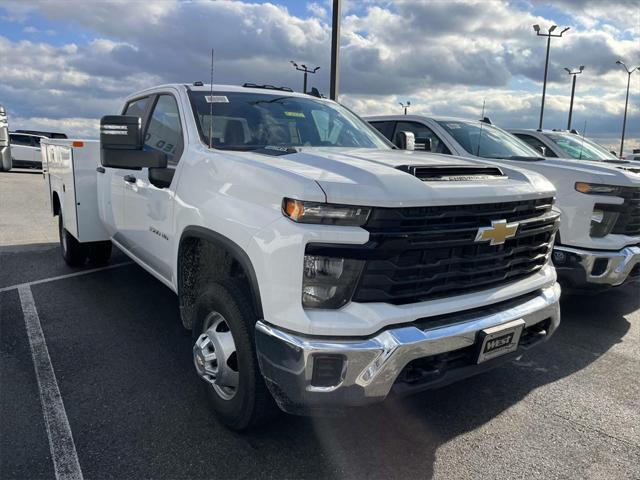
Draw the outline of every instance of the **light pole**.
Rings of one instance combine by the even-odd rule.
[[[302,64],[300,66],[295,62],[292,60],[289,62],[294,66],[296,70],[304,72],[303,89],[303,93],[307,93],[307,77],[308,73],[310,73],[315,74],[320,68],[321,67],[317,66],[313,69],[308,69],[306,65]]]
[[[401,101],[399,104],[404,110],[404,115],[407,115],[407,111],[410,106],[411,106],[411,102],[409,101],[407,101],[406,104],[403,104]]]
[[[341,0],[333,0],[332,17],[331,46],[330,84],[330,99],[338,102],[339,86],[339,76],[340,64],[339,60],[340,46],[341,5]]]
[[[548,67],[549,56],[550,50],[550,42],[552,37],[561,37],[571,27],[565,27],[559,34],[555,34],[551,33],[558,27],[555,25],[553,25],[549,28],[548,33],[540,33],[540,26],[536,24],[532,26],[538,37],[539,36],[546,36],[547,38],[546,60],[545,61],[544,77],[542,98],[540,114],[539,125],[538,129],[541,130],[543,123],[544,105],[545,101]]]
[[[627,111],[629,94],[630,82],[631,74],[640,67],[635,67],[631,70],[621,61],[619,60],[615,63],[622,65],[625,69],[628,75],[628,80],[627,84],[625,105],[622,131],[621,144],[620,148],[619,157],[622,158],[623,154],[624,141],[626,125]]]
[[[571,126],[572,114],[574,99],[576,80],[577,75],[582,73],[585,67],[581,65],[578,70],[574,71],[570,69],[565,67],[565,69],[572,78],[572,87],[571,94],[570,105],[567,130],[571,130]]]

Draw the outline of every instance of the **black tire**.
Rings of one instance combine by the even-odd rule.
[[[87,255],[86,247],[77,241],[64,227],[64,223],[62,214],[59,214],[59,235],[62,255],[68,266],[77,267],[84,265]]]
[[[102,242],[97,242],[91,243],[88,247],[88,251],[87,255],[90,263],[95,266],[105,265],[109,263],[112,251],[112,245],[111,241],[104,241]]]
[[[232,398],[226,399],[219,394],[210,383],[204,383],[213,410],[223,423],[232,429],[239,431],[257,427],[271,420],[278,414],[279,410],[266,386],[258,365],[255,348],[254,327],[257,319],[251,301],[240,286],[230,280],[209,285],[201,291],[196,300],[195,311],[196,315],[192,333],[193,345],[204,331],[204,322],[213,312],[217,312],[223,316],[233,337],[236,349],[236,359],[239,376],[238,386]]]

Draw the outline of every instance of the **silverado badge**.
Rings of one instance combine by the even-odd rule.
[[[474,242],[480,242],[489,241],[491,245],[500,245],[505,243],[506,239],[511,238],[515,236],[519,226],[518,222],[507,223],[506,220],[493,220],[491,227],[483,227],[479,228]]]

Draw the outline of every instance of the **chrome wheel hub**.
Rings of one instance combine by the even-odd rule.
[[[239,376],[235,343],[228,325],[224,317],[219,312],[211,312],[203,323],[203,331],[193,346],[193,355],[195,368],[200,376],[213,387],[214,391],[222,398],[226,400],[232,399],[238,389]]]

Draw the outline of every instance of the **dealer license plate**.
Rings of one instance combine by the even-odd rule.
[[[523,328],[525,324],[524,320],[520,319],[504,324],[479,331],[479,338],[480,348],[478,356],[477,363],[481,363],[488,360],[507,354],[516,350],[518,345]]]

